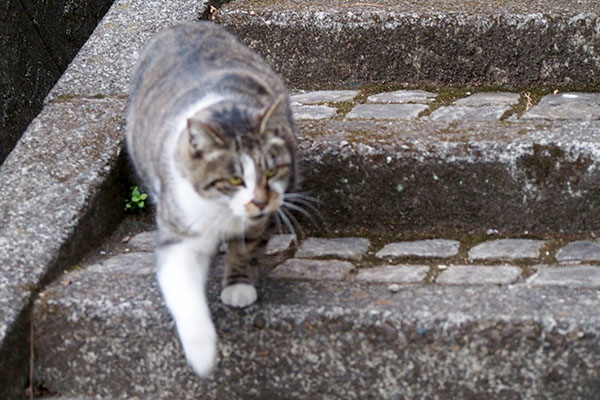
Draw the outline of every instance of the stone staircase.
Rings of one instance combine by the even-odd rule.
[[[595,236],[599,226],[600,94],[598,90],[600,5],[592,1],[512,2],[489,3],[422,1],[232,1],[210,14],[212,19],[230,29],[267,58],[288,82],[300,133],[299,152],[305,190],[318,199],[323,223],[315,228],[299,218],[306,232],[296,249],[289,234],[272,242],[259,285],[259,302],[246,310],[231,310],[217,301],[223,255],[217,256],[208,292],[220,340],[218,368],[209,379],[198,379],[187,366],[153,276],[152,227],[121,216],[125,162],[121,155],[123,116],[128,77],[141,45],[159,28],[202,15],[207,4],[195,8],[183,0],[164,3],[118,0],[48,97],[42,110],[0,170],[0,366],[0,398],[20,398],[32,370],[35,387],[67,399],[291,399],[520,398],[600,398],[600,245]],[[14,199],[30,198],[31,182],[44,182],[36,202],[19,202]],[[29,337],[34,339],[34,361],[29,361]],[[120,223],[108,241],[102,241]]]

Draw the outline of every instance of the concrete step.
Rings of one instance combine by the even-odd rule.
[[[300,157],[306,179],[304,188],[322,200],[320,207],[326,224],[321,235],[338,236],[376,235],[388,241],[404,239],[481,237],[487,231],[513,237],[566,235],[573,239],[590,238],[597,227],[597,164],[596,126],[595,101],[588,96],[565,113],[563,105],[555,105],[536,115],[529,108],[525,89],[517,106],[512,105],[497,121],[472,121],[464,110],[442,110],[456,99],[442,87],[422,87],[438,95],[434,100],[419,107],[428,97],[412,101],[411,107],[422,111],[407,121],[380,111],[357,108],[369,104],[368,96],[403,88],[402,82],[416,82],[416,77],[398,77],[399,83],[363,87],[356,99],[319,102],[306,109],[310,100],[296,99],[300,131]],[[31,304],[42,289],[100,241],[122,216],[124,158],[122,154],[123,115],[130,71],[141,46],[156,31],[173,23],[196,20],[198,10],[185,1],[149,2],[141,0],[117,0],[46,100],[42,113],[35,119],[0,169],[0,398],[16,398],[27,382]],[[293,294],[304,289],[321,299],[334,289],[341,295],[357,293],[358,301],[339,309],[320,308],[344,322],[355,316],[361,325],[367,309],[384,312],[393,306],[359,298],[372,285],[351,281],[310,285],[269,278],[263,289],[263,304],[273,304],[273,316],[290,312],[293,333],[306,317],[295,320],[291,308],[303,309],[304,299],[296,301]],[[420,304],[418,298],[400,297],[399,301],[419,311],[410,321],[428,323],[429,307],[447,309],[440,302],[465,302],[464,307],[480,298],[491,319],[494,296],[501,296],[505,288],[467,289],[428,285],[408,288],[407,296],[432,291],[431,302]],[[589,289],[535,288],[525,293],[550,299],[546,306],[522,296],[505,306],[519,310],[532,303],[554,319],[554,309],[563,311],[556,320],[569,322],[569,305],[591,307],[585,296],[595,293]],[[141,275],[122,274],[124,284],[149,286],[150,292],[139,293],[141,303],[131,294],[117,294],[109,281],[98,285],[107,298],[121,299],[140,309],[140,322],[146,312],[144,307],[156,307],[152,318],[169,323],[148,271]],[[581,35],[581,42],[567,40],[556,31],[562,47],[580,42],[585,52],[591,42],[584,31],[594,16],[582,13],[582,24],[573,29]],[[330,66],[330,83],[313,79],[295,82],[286,76],[298,90],[342,85],[333,80],[339,72]],[[580,2],[569,7],[553,6],[551,13],[570,14],[570,10],[595,12],[596,3]],[[553,71],[560,84],[581,82],[541,58]],[[85,310],[97,314],[101,325],[119,324],[123,316],[108,319],[92,304]],[[225,324],[236,324],[237,315],[215,305]],[[178,347],[172,333],[157,342],[169,351]],[[343,78],[346,90],[367,79]],[[51,334],[50,321],[40,318],[41,333]],[[305,120],[322,112],[331,116],[331,105],[336,115],[320,120]],[[222,17],[236,4],[243,10],[244,4],[231,3],[216,13]],[[410,325],[399,325],[394,328],[411,338]],[[463,114],[459,121],[443,121],[443,115]],[[497,117],[497,110],[481,108],[481,114]],[[290,297],[281,303],[276,296],[290,289]],[[534,15],[531,24],[534,28],[546,19]],[[151,326],[158,338],[165,326]],[[238,315],[254,318],[256,308]],[[590,61],[579,64],[570,61],[574,72]],[[510,9],[520,10],[528,5],[513,4]],[[395,105],[394,115],[408,111]],[[595,67],[589,67],[589,77],[596,77]],[[537,104],[536,94],[531,91],[532,105]],[[75,372],[63,381],[77,380]],[[449,382],[448,390],[461,389]],[[532,30],[526,40],[540,32]],[[371,3],[379,10],[384,3]],[[135,356],[142,360],[145,349]],[[376,289],[387,294],[387,287]],[[94,287],[89,281],[83,289]],[[286,374],[294,374],[292,365]],[[475,67],[465,64],[465,71]]]
[[[596,133],[600,127],[600,95],[596,93],[552,93],[532,99],[532,93],[470,92],[444,88],[427,91],[402,90],[382,92],[381,86],[354,91],[329,91],[309,92],[292,96],[301,136],[299,146],[305,188],[321,201],[319,207],[326,223],[325,231],[338,231],[351,235],[357,232],[375,232],[392,235],[402,232],[410,234],[439,234],[445,232],[483,232],[494,229],[513,234],[573,234],[597,231],[600,227],[599,181],[600,139]]]
[[[600,396],[600,321],[599,312],[600,265],[580,265],[583,259],[600,261],[599,242],[541,242],[510,239],[473,244],[440,240],[389,244],[372,240],[360,250],[356,238],[339,238],[334,241],[314,238],[304,240],[297,251],[286,246],[271,249],[267,265],[278,265],[273,269],[265,267],[259,286],[259,303],[241,311],[222,306],[217,295],[223,266],[222,255],[217,258],[208,287],[212,313],[219,335],[219,365],[210,378],[201,380],[187,367],[171,321],[155,282],[151,233],[144,233],[117,247],[104,249],[108,255],[67,273],[41,293],[35,305],[35,379],[51,391],[66,396],[120,399],[208,399],[325,398],[356,399],[479,398],[512,399],[516,398],[591,399]],[[352,268],[335,270],[341,263]],[[567,259],[578,265],[558,263]]]
[[[214,16],[215,20],[224,25],[269,59],[294,88],[316,88],[361,85],[366,83],[399,82],[444,84],[520,86],[538,84],[588,86],[597,87],[600,76],[600,65],[595,49],[600,45],[599,24],[600,4],[593,0],[576,1],[571,0],[528,2],[509,0],[498,2],[447,1],[427,0],[417,2],[405,0],[340,1],[336,0],[280,0],[270,1],[250,0],[228,2]]]

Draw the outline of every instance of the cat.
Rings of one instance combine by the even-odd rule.
[[[258,300],[255,287],[256,267],[271,231],[273,217],[277,212],[289,226],[289,219],[282,211],[285,197],[297,184],[296,145],[296,128],[293,121],[288,92],[282,80],[262,58],[221,27],[211,22],[198,22],[179,25],[161,30],[143,48],[131,79],[126,126],[126,147],[137,173],[155,204],[158,235],[156,247],[157,279],[166,304],[173,318],[188,362],[198,375],[206,377],[214,368],[217,357],[217,336],[207,303],[205,285],[211,260],[221,242],[227,242],[226,269],[220,299],[224,304],[234,307],[246,307]]]

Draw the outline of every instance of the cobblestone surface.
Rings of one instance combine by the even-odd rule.
[[[526,259],[534,259],[540,256],[540,249],[545,243],[545,241],[525,239],[499,239],[482,243],[476,246],[469,251],[469,259],[472,260],[495,259],[507,260]]]
[[[600,243],[589,241],[575,241],[568,244],[559,250],[556,256],[557,261],[560,263],[576,263],[590,261],[600,261]]]
[[[560,94],[555,94],[544,96],[537,105],[530,109],[523,117],[526,119],[550,119],[554,120],[575,119],[581,119],[585,120],[592,119],[600,119],[600,94],[596,93],[564,93]]]
[[[438,94],[421,90],[400,90],[375,94],[368,97],[365,104],[357,104],[343,117],[347,120],[373,119],[378,120],[400,120],[417,119],[421,113],[427,110]],[[456,121],[460,120],[483,121],[497,121],[507,114],[517,106],[521,98],[520,94],[507,92],[479,92],[459,99],[450,104],[435,109],[423,119],[435,121]],[[537,119],[556,120],[600,120],[600,94],[571,92],[547,95],[521,115],[513,115],[507,120],[512,121]],[[299,120],[308,120],[331,119],[337,117],[337,110],[331,106],[323,105],[339,102],[354,102],[358,92],[348,90],[308,92],[291,96],[295,118]]]
[[[455,284],[473,285],[496,284],[508,284],[516,282],[522,274],[520,268],[513,266],[488,266],[466,265],[459,265],[455,266],[451,266],[447,269],[442,271],[435,282],[442,284]]]
[[[545,268],[541,269],[528,280],[528,284],[535,286],[556,286],[581,287],[600,288],[600,266],[575,266],[571,267]]]
[[[510,110],[510,106],[493,106],[488,105],[484,106],[475,107],[461,106],[449,106],[436,109],[428,118],[434,121],[456,121],[460,120],[479,121],[495,121],[500,119],[506,112]]]
[[[416,103],[423,104],[432,102],[438,96],[434,93],[422,90],[399,90],[397,91],[380,93],[375,95],[372,95],[367,98],[367,103]]]
[[[556,263],[552,265],[535,264],[541,261],[540,248],[551,241],[520,239],[501,239],[484,242],[467,249],[467,260],[463,260],[458,252],[462,244],[458,240],[434,239],[388,243],[375,253],[369,253],[370,239],[357,237],[323,238],[309,237],[300,242],[293,258],[285,258],[294,243],[294,235],[282,234],[272,236],[265,251],[266,257],[272,257],[276,266],[269,274],[270,279],[321,281],[339,281],[351,279],[359,282],[396,285],[393,291],[398,291],[406,284],[470,285],[505,285],[522,283],[527,268],[537,271],[525,281],[530,286],[557,286],[591,288],[600,288],[600,266],[579,264],[600,260],[600,243],[588,240],[572,241],[559,248],[553,255]],[[153,274],[154,258],[147,255],[154,249],[155,232],[144,232],[122,240],[128,253],[118,254],[88,267],[113,274],[131,273],[131,265],[136,265],[135,274]],[[389,260],[408,257],[460,260],[456,265],[414,261],[392,264]],[[504,260],[510,264],[483,265],[461,263],[481,260]],[[525,259],[530,263],[530,268],[509,263]],[[361,262],[361,269],[356,269],[356,262]]]
[[[355,266],[349,262],[337,260],[321,260],[299,259],[289,259],[277,266],[270,274],[270,278],[286,279],[321,280],[332,280],[337,281],[345,279],[351,271],[355,269]]]
[[[366,282],[387,283],[419,283],[423,282],[429,273],[430,267],[425,265],[387,265],[383,266],[360,270],[356,276],[357,280]]]
[[[356,90],[334,90],[328,91],[325,90],[321,91],[314,91],[305,93],[297,94],[290,96],[290,100],[292,103],[311,104],[345,102],[352,101],[360,92]]]
[[[381,258],[392,258],[416,256],[417,257],[434,257],[441,258],[454,256],[458,253],[460,244],[459,241],[443,239],[429,239],[431,240],[412,241],[391,243],[384,246],[381,250],[376,253],[376,257]]]
[[[332,239],[308,238],[303,241],[295,255],[298,258],[335,257],[353,260],[360,260],[369,249],[370,243],[368,239],[364,238],[336,238]]]
[[[382,104],[371,103],[367,104],[359,104],[347,114],[345,120],[370,119],[395,120],[401,120],[414,119],[422,112],[428,108],[426,105],[416,104],[398,104],[394,103],[388,104]]]

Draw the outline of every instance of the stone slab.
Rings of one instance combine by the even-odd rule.
[[[136,251],[140,251],[153,252],[156,244],[157,236],[156,231],[151,231],[147,232],[143,232],[136,235],[127,241],[127,245],[131,250]]]
[[[438,94],[422,90],[397,90],[399,91],[385,92],[369,96],[367,99],[367,103],[415,103],[426,104],[432,102]]]
[[[292,103],[309,104],[330,103],[343,102],[350,102],[359,94],[359,90],[320,90],[318,91],[314,91],[298,94],[294,94],[290,96],[290,100]]]
[[[600,266],[574,266],[570,267],[558,267],[542,268],[527,280],[527,284],[534,286],[562,286],[576,288],[600,288]]]
[[[600,94],[596,93],[577,93],[569,92],[567,93],[555,94],[544,96],[537,105],[533,107],[522,116],[523,119],[539,119],[562,120],[568,119],[579,120],[596,120],[600,119]]]
[[[276,255],[284,252],[290,249],[291,246],[295,239],[295,235],[289,234],[277,234],[279,235],[274,235],[270,238],[265,251],[265,255]]]
[[[291,107],[293,114],[295,120],[315,120],[330,119],[335,117],[337,113],[336,109],[332,107],[323,105],[308,105],[292,104]]]
[[[459,106],[469,106],[474,107],[499,105],[512,106],[518,104],[520,97],[519,93],[501,92],[479,92],[457,100],[452,104]]]
[[[310,237],[303,241],[299,248],[296,252],[295,257],[300,258],[308,258],[331,257],[353,260],[359,260],[365,255],[368,250],[371,242],[365,238],[335,238],[331,239]]]
[[[423,283],[428,274],[430,269],[429,266],[421,265],[386,265],[384,266],[374,267],[360,270],[357,274],[355,279],[358,281],[378,283],[400,283],[404,284],[411,283]]]
[[[24,373],[17,380],[10,375],[26,366],[28,336],[23,336],[22,325],[27,317],[30,304],[39,287],[66,268],[62,263],[80,257],[111,231],[122,216],[123,195],[115,181],[123,143],[122,125],[125,102],[121,99],[108,98],[104,99],[79,99],[47,105],[31,124],[0,169],[0,394],[27,378]],[[14,334],[19,338],[20,346],[8,346]],[[3,382],[4,376],[12,381]]]
[[[600,45],[596,30],[600,5],[593,0],[577,1],[568,0],[537,2],[513,0],[494,2],[409,1],[375,0],[367,2],[340,2],[336,0],[312,1],[281,0],[268,2],[252,0],[232,2],[224,5],[215,16],[215,20],[241,36],[242,40],[263,54],[275,67],[292,87],[300,88],[347,87],[354,85],[388,82],[427,83],[435,85],[499,85],[507,87],[519,87],[533,85],[596,87],[600,77],[600,65],[596,61],[595,49]]]
[[[289,259],[277,266],[269,275],[272,279],[313,280],[327,280],[338,281],[343,280],[348,276],[349,272],[355,269],[354,265],[347,261],[333,260],[320,260],[298,259]]]
[[[360,104],[354,107],[345,117],[346,120],[368,119],[389,120],[402,120],[415,119],[420,113],[428,108],[426,105],[418,104],[382,104],[371,103],[367,104]]]
[[[381,258],[414,257],[431,257],[442,258],[451,257],[457,255],[459,250],[460,244],[458,241],[445,239],[430,239],[426,240],[399,242],[387,244],[380,250],[376,253],[376,257]]]
[[[597,290],[515,285],[511,287],[477,286],[406,285],[393,294],[385,285],[361,284],[351,281],[338,282],[263,280],[258,285],[259,303],[241,311],[223,306],[218,299],[223,260],[219,258],[207,287],[210,306],[219,337],[217,369],[208,379],[200,379],[186,366],[172,321],[163,303],[153,274],[137,274],[135,266],[124,266],[119,276],[98,270],[76,270],[65,277],[71,284],[53,283],[43,293],[35,305],[36,379],[65,398],[145,398],[162,399],[233,398],[237,399],[278,398],[284,392],[289,399],[326,398],[366,399],[375,392],[385,398],[435,397],[441,395],[455,397],[462,393],[493,398],[547,397],[556,398],[573,392],[585,398],[596,398],[599,393],[600,372],[592,367],[599,364],[598,340],[600,332],[599,300]]]
[[[460,121],[464,120],[479,121],[498,121],[505,113],[512,108],[509,106],[492,106],[486,105],[477,107],[467,106],[447,106],[438,108],[431,113],[427,118],[434,121]]]
[[[521,276],[522,272],[520,268],[506,265],[500,266],[464,265],[452,265],[440,273],[436,280],[437,284],[462,285],[505,285],[515,283]]]
[[[570,242],[559,250],[556,255],[556,260],[560,263],[574,263],[594,261],[600,261],[600,243],[589,241],[576,241],[574,242]]]
[[[495,259],[507,260],[528,259],[534,259],[540,257],[540,250],[546,241],[527,239],[499,239],[481,243],[472,248],[468,254],[470,260]]]
[[[149,2],[141,0],[117,0],[110,9],[87,42],[83,46],[70,66],[61,77],[47,97],[46,102],[61,98],[76,96],[92,97],[102,95],[127,96],[130,76],[143,44],[155,33],[162,28],[184,22],[194,21],[206,5],[204,1],[196,2],[192,5],[186,0],[170,0],[168,6],[160,2]]]

